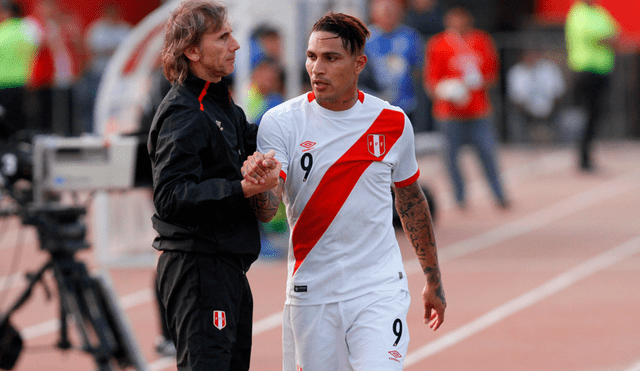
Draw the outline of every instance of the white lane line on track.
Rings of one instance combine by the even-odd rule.
[[[257,335],[261,333],[281,326],[282,322],[282,313],[278,312],[268,316],[258,321],[253,324],[253,336]],[[175,367],[175,357],[164,357],[154,361],[154,362],[149,365],[149,369],[153,371],[157,371],[165,369],[171,367]]]
[[[158,371],[171,367],[176,367],[176,358],[174,357],[164,357],[154,361],[154,362],[148,365],[149,370],[154,371]]]
[[[46,335],[59,329],[59,319],[54,319],[24,328],[20,331],[23,338],[27,340]],[[145,289],[120,297],[120,304],[124,310],[155,300],[154,294],[152,289]],[[280,326],[282,322],[282,312],[277,312],[266,317],[254,323],[253,328],[253,335],[257,335],[261,333]]]
[[[622,371],[640,371],[640,360],[638,360],[638,361],[624,370]]]
[[[473,321],[454,330],[408,354],[404,364],[405,368],[409,367],[430,356],[440,352],[491,326],[516,313],[532,306],[552,295],[565,289],[585,278],[609,267],[627,258],[640,252],[640,236],[592,258],[572,269],[563,273],[542,285],[492,310]]]
[[[59,318],[50,320],[20,330],[20,334],[24,340],[28,340],[49,334],[58,331],[60,327]],[[155,300],[153,291],[150,289],[145,289],[124,296],[119,299],[123,309],[127,309]],[[253,328],[253,336],[280,326],[282,322],[282,313],[278,312],[268,316],[254,323]],[[175,366],[175,357],[163,357],[148,365],[149,369],[156,371]]]
[[[596,187],[572,196],[548,207],[476,236],[471,237],[439,249],[438,253],[440,264],[444,262],[485,249],[513,238],[533,231],[537,229],[551,224],[567,216],[586,209],[606,200],[640,187],[640,170],[636,170],[601,184]],[[421,271],[417,259],[409,259],[404,261],[408,275]]]
[[[282,312],[277,312],[266,317],[258,321],[253,324],[253,333],[252,331],[253,336],[260,334],[282,325]]]
[[[547,175],[568,168],[572,165],[572,158],[567,150],[540,156],[534,160],[506,169],[502,174],[503,182],[507,188],[515,184],[520,184],[535,178]],[[470,181],[466,186],[469,199],[480,197],[490,198],[494,197],[486,185],[486,181],[482,175],[478,179]],[[442,210],[452,209],[455,205],[454,196],[451,190],[446,190],[439,193],[438,202],[438,208]],[[447,170],[439,163],[439,168],[438,173],[445,174]]]
[[[528,233],[539,228],[549,225],[567,216],[586,209],[606,200],[640,187],[640,171],[636,170],[606,182],[596,187],[572,196],[551,206],[482,234],[472,237],[449,246],[439,254],[441,261],[447,261],[488,247],[505,241],[511,238]]]
[[[19,330],[21,335],[26,341],[37,337],[46,335],[59,330],[60,326],[59,319],[57,318],[27,327],[23,329]],[[152,289],[145,289],[123,296],[119,298],[122,308],[125,310],[154,300],[154,294]]]

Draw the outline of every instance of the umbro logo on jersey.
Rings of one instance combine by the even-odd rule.
[[[306,141],[300,144],[304,149],[303,148],[302,152],[306,152],[314,148],[314,147],[317,143],[310,141]]]
[[[367,144],[369,152],[376,157],[380,157],[386,153],[386,146],[385,135],[377,134],[368,134],[367,139]]]
[[[400,362],[399,359],[403,357],[402,356],[398,351],[394,350],[393,351],[389,351],[389,354],[392,356],[388,359],[395,361]]]
[[[226,327],[226,316],[225,311],[216,310],[214,311],[213,312],[213,322],[214,326],[220,330],[221,330]]]
[[[223,129],[221,121],[216,120],[216,123],[220,130],[222,131],[224,128]]]

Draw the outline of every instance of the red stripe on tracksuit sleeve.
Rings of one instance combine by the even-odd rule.
[[[200,104],[200,110],[203,111],[204,111],[204,107],[202,103],[203,100],[207,93],[207,90],[210,84],[210,82],[208,81],[206,81],[205,85],[198,98],[198,100]]]
[[[293,252],[296,260],[293,273],[295,273],[306,257],[326,231],[345,202],[361,176],[373,161],[381,161],[403,133],[404,127],[404,113],[390,110],[383,110],[370,127],[344,155],[329,168],[303,210],[292,231]],[[381,157],[376,157],[369,152],[366,138],[370,134],[381,134],[385,136],[386,146],[386,151]]]

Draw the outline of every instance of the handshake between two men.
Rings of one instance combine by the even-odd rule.
[[[269,222],[277,213],[282,197],[282,192],[284,180],[279,177],[281,171],[282,165],[278,160],[274,158],[276,152],[272,150],[265,154],[257,152],[247,158],[244,163],[241,171],[244,178],[241,182],[245,197],[250,199],[255,213],[258,220],[264,223]]]
[[[257,152],[247,158],[244,163],[241,171],[244,178],[241,183],[246,198],[270,190],[279,185],[279,176],[282,165],[275,157],[275,151],[270,151],[265,154]]]

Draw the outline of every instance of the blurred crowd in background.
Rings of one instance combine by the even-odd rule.
[[[2,0],[3,21],[0,31],[3,74],[0,78],[0,88],[7,91],[0,102],[6,111],[2,121],[3,132],[5,136],[21,129],[29,129],[69,136],[92,131],[92,120],[93,104],[102,73],[114,51],[134,26],[122,18],[120,6],[117,2],[101,2],[97,18],[85,25],[73,9],[61,6],[57,0],[38,0],[30,4],[28,13],[24,2]],[[12,98],[5,101],[4,97],[9,94]]]
[[[614,0],[528,0],[517,2],[502,0],[361,0],[371,35],[365,50],[369,62],[360,77],[360,88],[402,108],[410,118],[416,133],[441,133],[445,139],[445,163],[449,170],[458,205],[464,208],[464,181],[456,162],[461,145],[475,145],[499,206],[507,208],[509,199],[502,190],[496,144],[552,144],[575,143],[579,169],[593,171],[591,148],[594,137],[635,140],[640,137],[640,35],[637,18],[626,17]],[[166,1],[88,0],[82,3],[66,0],[0,0],[0,144],[25,131],[74,136],[97,131],[94,111],[99,86],[110,59],[138,23]],[[243,105],[249,121],[259,124],[262,116],[268,109],[311,89],[303,62],[295,68],[302,83],[300,91],[287,91],[291,61],[285,60],[286,31],[271,18],[249,25],[248,43],[240,51],[249,51],[249,79],[247,88],[232,84],[234,99]],[[149,76],[136,133],[144,143],[155,109],[171,86],[162,74],[158,54],[157,71]],[[450,17],[451,9],[465,8],[470,17]],[[285,224],[282,215],[267,228],[278,230]],[[445,36],[466,28],[470,35],[459,38]],[[455,99],[468,99],[466,109],[457,109]],[[467,88],[454,84],[461,74]],[[447,63],[465,64],[452,69]],[[470,120],[478,124],[472,133]],[[478,64],[473,53],[485,61]],[[144,157],[145,147],[141,146],[140,157]],[[328,0],[327,11],[335,3]]]
[[[472,11],[476,27],[491,33],[500,58],[498,83],[490,90],[499,137],[502,142],[568,141],[575,138],[577,128],[587,120],[574,94],[575,76],[568,67],[564,26],[564,19],[550,19],[540,15],[555,2],[568,3],[572,0],[530,0],[516,3],[497,0],[486,2],[443,0],[368,0],[367,5],[367,21],[373,31],[366,50],[369,59],[368,67],[361,78],[362,87],[403,108],[411,118],[417,132],[437,131],[431,111],[432,103],[423,86],[426,43],[436,34],[444,30],[444,16],[447,9],[461,3]],[[93,106],[100,79],[110,57],[137,22],[160,5],[160,0],[136,2],[136,8],[121,0],[94,0],[82,4],[63,0],[2,0],[0,36],[0,137],[4,138],[21,129],[31,129],[67,135],[77,135],[93,131]],[[251,55],[251,87],[247,93],[246,108],[249,119],[258,123],[265,110],[298,93],[285,93],[285,71],[283,57],[283,31],[268,20],[252,28],[249,48]],[[629,38],[615,46],[618,56],[609,86],[601,95],[605,110],[600,119],[608,122],[600,134],[616,138],[640,137],[640,109],[638,40],[637,39]]]

